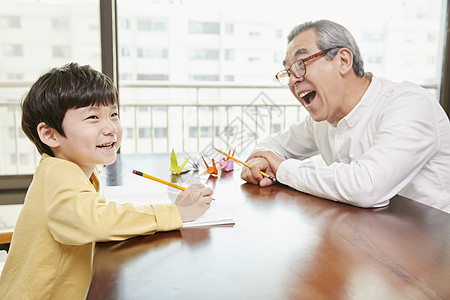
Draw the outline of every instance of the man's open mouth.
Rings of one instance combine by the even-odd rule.
[[[316,92],[314,91],[306,91],[308,92],[304,92],[299,95],[304,101],[305,105],[309,105],[314,99],[316,95]]]

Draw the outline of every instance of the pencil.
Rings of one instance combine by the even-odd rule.
[[[167,185],[184,191],[186,188],[184,187],[170,182],[153,176],[136,170],[133,170],[133,173],[140,176],[156,181]]]
[[[213,147],[214,149],[222,154],[239,163],[251,169],[251,167],[250,165],[246,163],[241,161],[233,156],[230,155],[218,149]],[[276,180],[273,177],[262,171],[260,171],[261,174],[266,177],[272,180]]]

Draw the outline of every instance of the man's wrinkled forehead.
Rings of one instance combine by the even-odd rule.
[[[313,52],[317,49],[316,44],[317,37],[315,31],[311,29],[306,30],[300,33],[296,36],[288,43],[287,47],[285,60],[282,62],[286,69],[288,67],[297,60]]]

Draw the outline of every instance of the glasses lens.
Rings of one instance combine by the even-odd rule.
[[[305,74],[305,65],[303,61],[304,60],[298,60],[291,66],[290,70],[293,75],[298,78],[300,78],[304,76]]]
[[[281,85],[286,86],[289,84],[289,73],[285,70],[278,72],[276,76],[276,77],[278,81],[279,81]]]

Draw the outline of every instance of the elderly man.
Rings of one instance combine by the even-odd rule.
[[[285,69],[275,75],[282,85],[288,86],[295,97],[309,112],[308,117],[258,144],[247,160],[253,169],[243,168],[241,178],[251,183],[266,186],[275,182],[259,174],[261,170],[273,176],[281,183],[303,192],[328,199],[362,207],[379,207],[388,205],[391,198],[398,194],[450,213],[450,124],[446,114],[433,95],[419,86],[408,82],[396,83],[364,72],[363,63],[357,44],[349,31],[339,24],[326,20],[308,22],[295,27],[288,36],[288,44],[284,65]],[[320,153],[326,164],[309,158]]]

